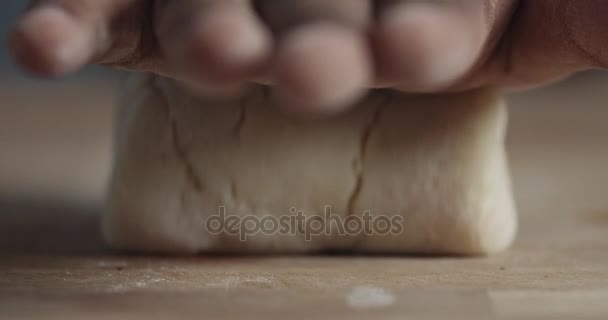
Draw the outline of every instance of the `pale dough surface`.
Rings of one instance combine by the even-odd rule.
[[[383,90],[373,92],[349,113],[326,120],[303,120],[281,113],[262,87],[253,88],[240,99],[213,100],[195,96],[172,81],[147,75],[133,81],[127,90],[119,116],[115,164],[103,226],[106,240],[116,248],[143,251],[175,253],[222,252],[295,253],[325,250],[341,250],[370,253],[422,253],[472,255],[497,252],[509,246],[516,231],[516,217],[504,147],[507,118],[504,102],[490,90],[444,95],[409,95]],[[244,242],[233,236],[206,232],[204,220],[224,206],[227,213],[241,215],[286,215],[293,206],[310,215],[321,215],[329,205],[335,215],[361,215],[367,211],[388,216],[402,215],[404,230],[398,235],[318,236],[309,241],[301,235],[252,235]]]

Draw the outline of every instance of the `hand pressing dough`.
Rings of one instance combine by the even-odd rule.
[[[490,90],[444,95],[408,95],[387,90],[375,90],[349,113],[329,119],[317,120],[298,119],[285,114],[268,97],[268,89],[261,86],[253,88],[243,97],[231,100],[211,99],[196,96],[173,81],[147,75],[130,84],[119,117],[115,165],[103,226],[106,240],[117,249],[171,253],[227,252],[290,253],[339,250],[368,253],[417,253],[471,255],[487,254],[505,249],[512,242],[516,228],[516,218],[504,148],[505,131],[507,116],[503,102]],[[210,232],[205,227],[207,219],[224,207],[225,215],[285,216],[295,207],[306,215],[323,215],[329,206],[335,215],[363,217],[365,211],[375,216],[402,217],[402,233],[384,234],[319,235],[307,240],[301,228],[292,234],[255,234],[242,241],[234,234]]]

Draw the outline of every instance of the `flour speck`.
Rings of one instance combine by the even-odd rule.
[[[380,308],[390,306],[395,302],[396,298],[390,290],[381,287],[365,286],[362,286],[356,287],[346,296],[346,302],[348,306],[359,309],[376,308]]]

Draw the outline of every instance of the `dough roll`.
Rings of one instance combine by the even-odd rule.
[[[327,119],[302,119],[285,114],[269,97],[269,88],[254,86],[240,98],[212,99],[195,95],[172,80],[151,76],[140,76],[128,86],[118,117],[115,164],[103,220],[104,235],[111,246],[120,249],[166,253],[192,254],[210,252],[255,253],[300,253],[332,250],[372,253],[480,255],[501,251],[510,245],[516,232],[516,216],[504,146],[507,117],[504,101],[492,90],[436,95],[410,95],[388,90],[374,90],[348,113]]]

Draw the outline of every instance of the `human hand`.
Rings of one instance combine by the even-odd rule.
[[[39,75],[55,76],[72,72],[89,63],[95,63],[155,73],[191,82],[208,89],[231,87],[251,81],[268,78],[278,88],[277,92],[294,107],[323,112],[339,111],[370,87],[387,86],[410,92],[431,92],[468,89],[483,86],[519,87],[542,84],[584,69],[603,68],[608,60],[608,44],[603,40],[608,31],[608,3],[600,0],[470,0],[452,1],[430,0],[172,0],[36,0],[12,32],[11,46],[18,62],[29,71]]]

